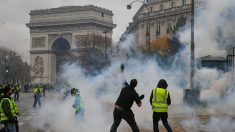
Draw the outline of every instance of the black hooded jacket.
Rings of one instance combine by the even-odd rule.
[[[116,105],[124,109],[130,109],[132,106],[135,100],[136,104],[142,103],[141,102],[141,100],[139,99],[139,95],[135,90],[134,88],[136,87],[131,87],[126,81],[124,84],[124,87],[123,87],[117,100],[115,103],[115,105]]]
[[[167,89],[168,85],[166,81],[163,79],[161,79],[158,83],[157,88],[160,88]],[[171,103],[170,93],[168,91],[167,104],[170,105]],[[152,105],[153,91],[152,92],[150,97],[150,101],[149,99],[151,105]]]

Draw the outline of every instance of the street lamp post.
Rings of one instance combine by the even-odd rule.
[[[195,7],[194,2],[194,0],[190,1],[192,2],[191,13],[191,65],[190,80],[190,88],[193,89],[194,87],[194,67],[195,55],[195,51],[194,36],[194,7],[195,9],[194,5]]]
[[[195,69],[194,70],[195,64],[195,52],[194,35],[194,16],[195,4],[194,0],[191,0],[191,51],[190,58],[191,62],[190,69],[190,89],[185,89],[184,94],[184,102],[189,104],[194,105],[198,103],[199,103],[200,93],[200,91],[194,83],[194,79]]]
[[[141,0],[136,0],[127,5],[127,9],[130,10],[132,8],[132,4],[136,2],[141,2],[143,5],[143,7],[144,5],[147,10],[148,12],[148,21],[146,35],[146,43],[148,46],[148,50],[149,56],[151,54],[150,49],[151,51],[150,37],[150,11],[148,7],[147,6],[146,2]]]

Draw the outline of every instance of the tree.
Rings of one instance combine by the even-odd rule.
[[[24,83],[28,82],[30,78],[29,77],[29,70],[30,68],[28,64],[22,60],[21,56],[16,52],[7,48],[3,47],[0,47],[0,59],[1,57],[0,66],[0,83],[20,83],[18,82]]]
[[[108,53],[108,52],[111,47],[111,40],[110,38],[99,35],[93,33],[88,35],[80,36],[80,37],[76,43],[78,53],[77,51],[76,54],[78,54],[74,56],[79,62],[86,71],[90,74],[94,74],[97,72],[99,72],[104,68],[109,65],[110,61],[110,57]]]

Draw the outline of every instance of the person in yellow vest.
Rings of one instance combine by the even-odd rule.
[[[167,130],[168,132],[172,132],[172,130],[169,124],[168,123],[168,119],[167,121],[168,115],[168,105],[172,104],[171,103],[170,95],[168,91],[166,90],[168,86],[168,85],[165,79],[160,79],[162,80],[159,80],[157,87],[154,89],[153,90],[150,97],[150,103],[152,106],[153,114],[152,119],[153,117],[153,128],[154,132],[159,132],[158,123],[160,120],[161,119],[164,126]]]
[[[5,128],[5,132],[18,132],[19,130],[17,116],[19,116],[19,112],[16,104],[12,98],[10,97],[13,93],[13,89],[9,86],[5,86],[3,90],[4,95],[2,96],[0,104],[0,120],[3,125],[4,123]]]
[[[21,89],[19,84],[17,84],[14,88],[14,99],[15,101],[19,101],[19,93]]]
[[[40,108],[41,106],[41,102],[40,98],[42,97],[43,93],[43,88],[41,86],[37,85],[33,88],[34,98],[34,103],[33,107],[36,108],[36,105],[38,102],[39,106]]]

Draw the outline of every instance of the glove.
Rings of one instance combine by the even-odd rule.
[[[139,95],[139,99],[142,100],[144,99],[145,95],[143,93],[140,97]]]

